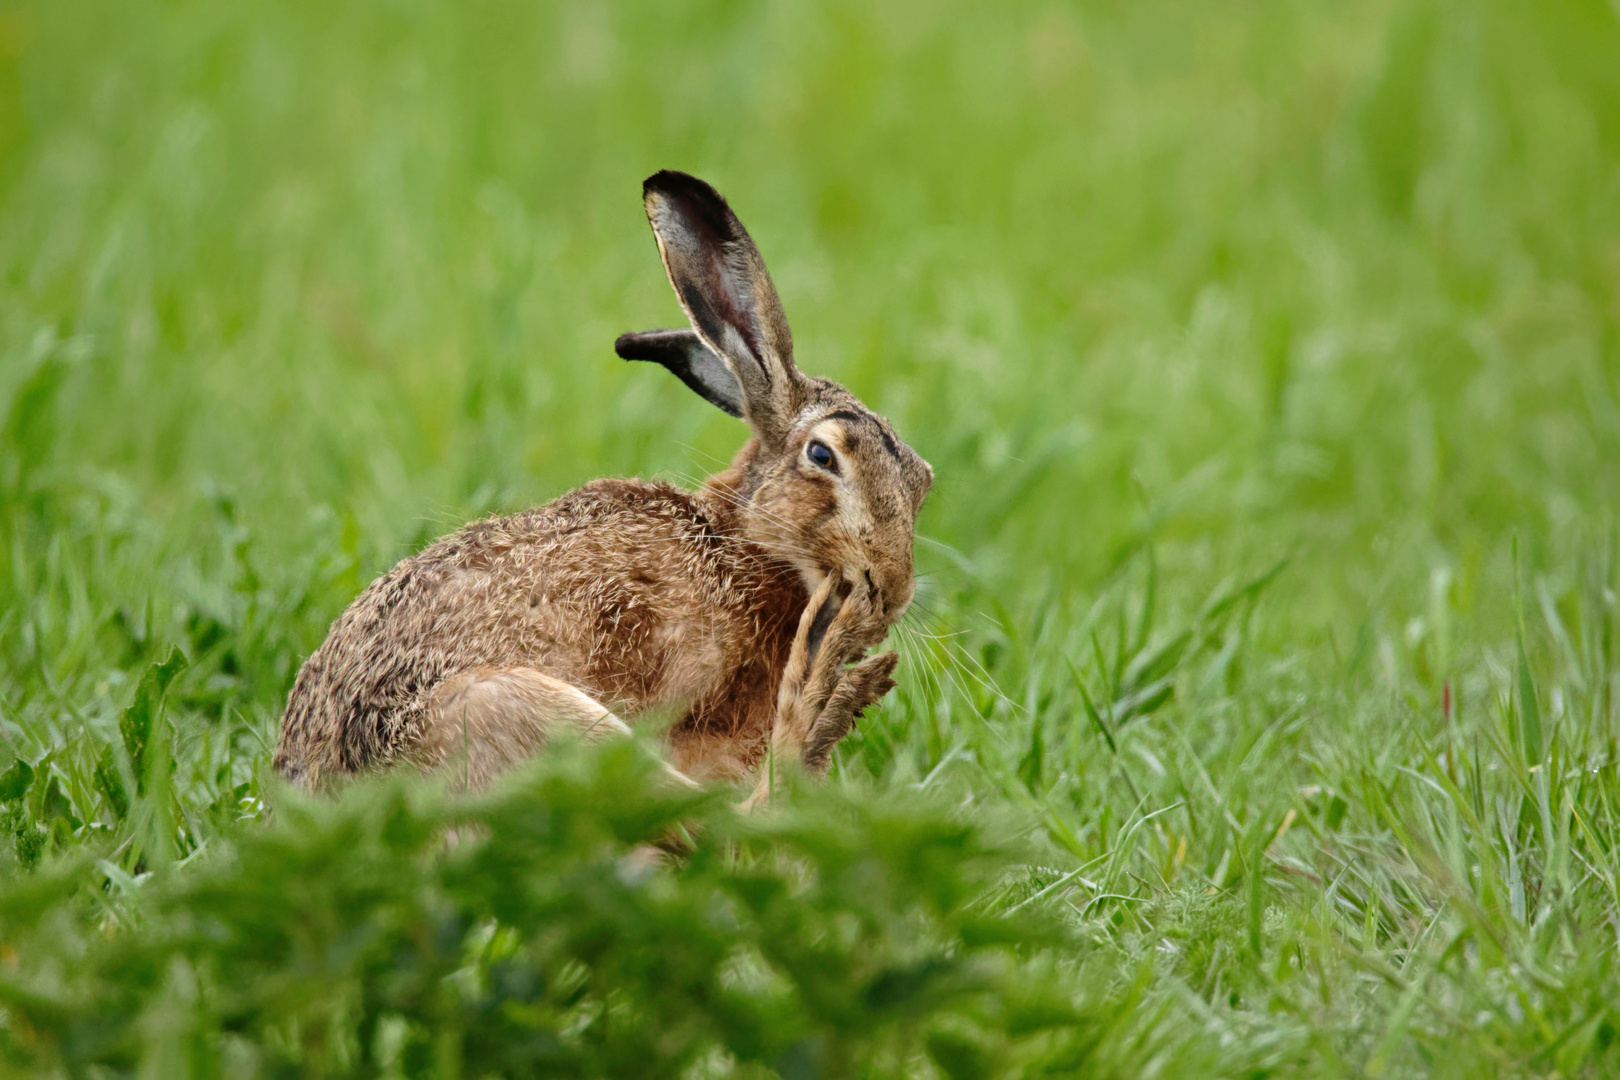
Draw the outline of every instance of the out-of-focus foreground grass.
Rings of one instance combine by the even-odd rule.
[[[1620,1065],[1620,819],[1616,498],[1620,493],[1620,14],[1610,2],[906,4],[117,3],[53,0],[0,7],[0,1048],[9,1067],[84,1075],[999,1075],[1611,1075]],[[680,322],[638,204],[640,178],[664,166],[698,173],[725,191],[762,246],[794,324],[800,366],[847,382],[932,461],[940,478],[919,527],[920,600],[900,629],[901,689],[842,746],[831,784],[776,821],[739,823],[721,805],[659,800],[630,756],[564,760],[473,805],[404,783],[308,806],[271,785],[267,751],[292,674],[351,596],[395,559],[474,516],[534,504],[603,473],[693,480],[728,458],[744,431],[658,371],[611,356],[617,333]],[[683,822],[712,839],[688,863],[653,871],[625,851]],[[477,821],[446,849],[437,829]]]

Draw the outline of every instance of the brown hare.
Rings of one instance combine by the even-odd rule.
[[[796,759],[815,774],[860,713],[893,688],[894,652],[866,657],[912,601],[914,520],[932,484],[932,470],[890,427],[842,386],[797,371],[786,317],[756,246],[722,197],[703,180],[665,170],[644,182],[645,205],[665,268],[692,328],[625,334],[615,344],[621,358],[659,362],[710,403],[747,422],[753,433],[730,465],[694,491],[635,479],[597,480],[540,508],[472,523],[401,562],[366,588],[340,617],[297,675],[281,724],[274,765],[282,774],[312,789],[345,775],[402,763],[448,770],[476,787],[537,750],[551,732],[572,729],[589,737],[627,732],[636,721],[673,722],[665,737],[674,768],[694,779],[757,780],[750,804],[768,796],[776,765]]]

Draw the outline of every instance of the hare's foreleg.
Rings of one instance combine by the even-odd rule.
[[[874,589],[869,580],[860,580],[835,588],[833,597],[842,597],[835,614],[827,622],[827,631],[809,659],[809,672],[790,712],[793,718],[793,733],[801,763],[815,775],[825,771],[831,750],[869,706],[876,703],[896,685],[891,677],[899,659],[894,651],[863,658],[867,649],[882,640],[888,624],[874,604]]]
[[[571,731],[589,740],[630,735],[631,729],[610,710],[574,686],[530,667],[476,668],[440,683],[429,703],[421,735],[410,756],[425,770],[446,770],[467,789],[486,785],[502,772],[538,752],[553,733]],[[673,777],[689,785],[694,783],[672,767],[665,766]]]
[[[845,583],[835,571],[824,580],[806,607],[783,675],[769,748],[756,789],[744,803],[745,809],[768,800],[778,765],[796,759],[814,774],[825,770],[832,747],[850,730],[864,709],[878,701],[895,685],[891,677],[898,660],[896,653],[883,653],[846,667],[882,638],[888,626],[874,606],[870,582]]]
[[[868,658],[842,672],[836,687],[810,729],[801,749],[801,761],[812,774],[820,775],[827,769],[832,749],[854,726],[866,708],[878,702],[896,685],[892,675],[898,662],[897,652],[889,651]]]

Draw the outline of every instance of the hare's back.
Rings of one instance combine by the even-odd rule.
[[[759,551],[722,532],[694,495],[669,485],[629,480],[597,481],[539,508],[473,523],[402,561],[368,587],[337,620],[298,674],[283,720],[275,764],[285,774],[314,787],[329,773],[348,773],[390,762],[411,746],[433,688],[456,674],[478,667],[530,666],[575,685],[626,717],[696,700],[722,683],[754,629],[753,597],[773,575]]]

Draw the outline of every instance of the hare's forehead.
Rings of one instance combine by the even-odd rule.
[[[851,397],[828,403],[821,408],[807,411],[799,426],[805,442],[815,439],[832,445],[854,460],[871,481],[882,478],[888,482],[880,486],[894,488],[915,505],[927,494],[932,482],[932,470],[916,452],[899,438],[885,419],[872,412]]]

